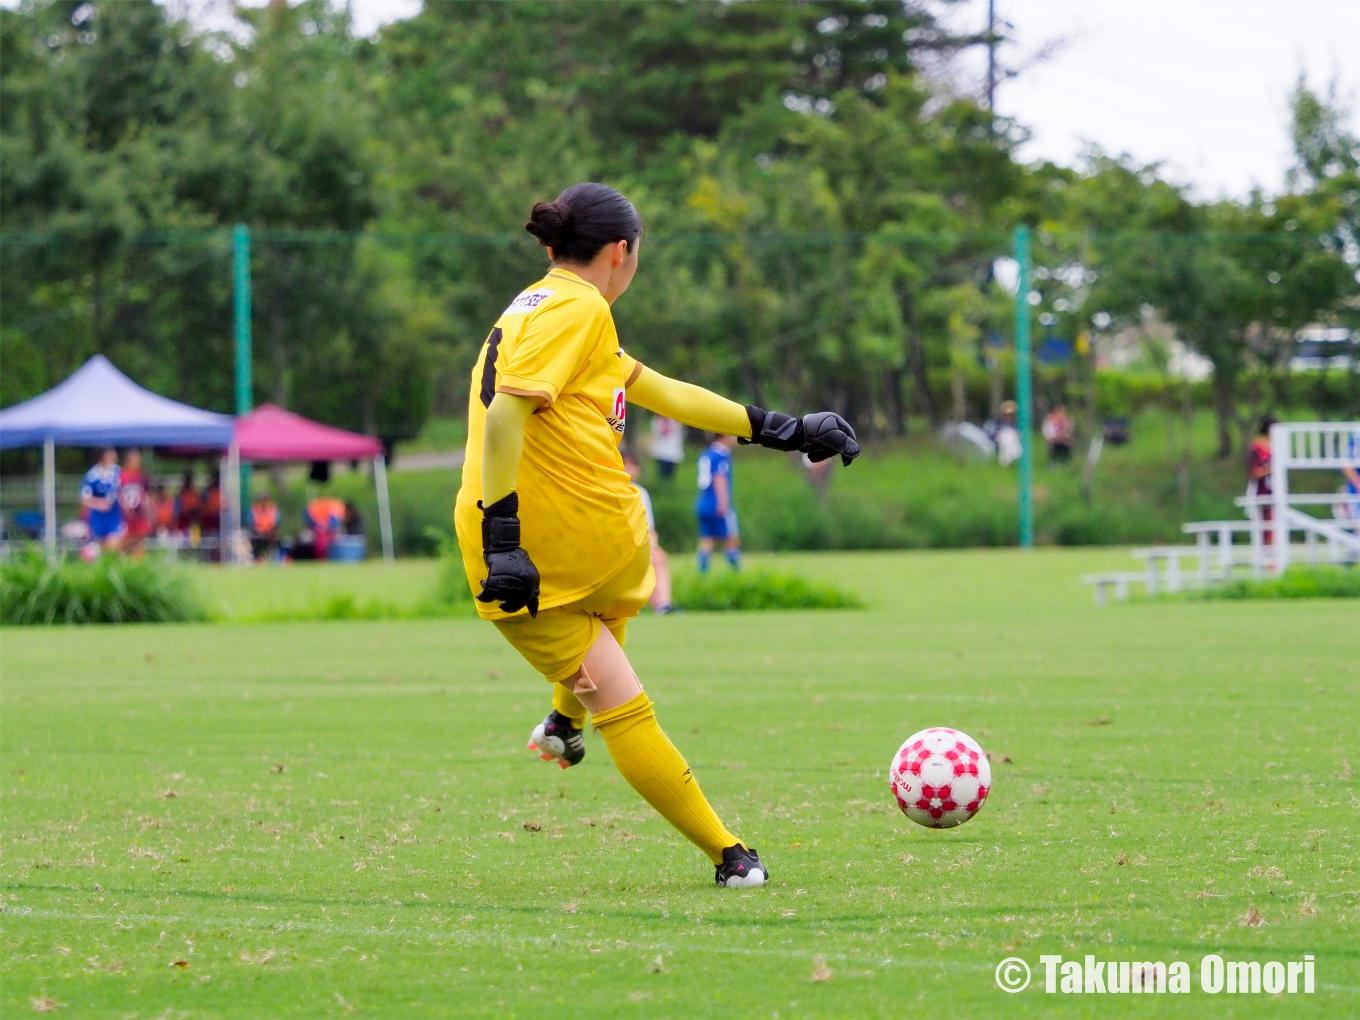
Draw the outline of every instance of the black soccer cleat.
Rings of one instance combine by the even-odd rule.
[[[756,850],[738,844],[723,850],[723,863],[715,867],[715,881],[717,885],[730,888],[743,888],[761,886],[769,880],[768,870],[760,860]]]
[[[579,764],[585,753],[585,748],[582,730],[573,726],[569,718],[553,709],[534,730],[527,745],[529,749],[539,751],[541,759],[547,761],[556,760],[563,769]]]

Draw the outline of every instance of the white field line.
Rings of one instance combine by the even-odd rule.
[[[258,921],[254,919],[228,919],[221,916],[82,913],[34,907],[24,914],[6,913],[6,921],[53,920],[73,922],[117,924],[140,923],[152,926],[193,925],[222,929],[245,928],[262,935],[298,931],[344,938],[388,938],[448,945],[583,949],[595,952],[687,953],[706,952],[721,955],[740,955],[804,960],[811,964],[816,956],[859,966],[931,968],[988,973],[996,964],[944,958],[872,954],[853,958],[850,954],[777,946],[765,947],[735,944],[729,940],[714,940],[712,931],[695,932],[695,938],[702,940],[702,946],[663,941],[631,942],[623,949],[618,949],[616,936],[558,936],[502,935],[465,931],[446,933],[415,929],[339,923],[332,921]]]

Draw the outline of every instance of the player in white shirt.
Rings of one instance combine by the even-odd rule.
[[[652,438],[651,450],[653,459],[656,461],[659,475],[663,481],[667,481],[673,476],[676,466],[684,461],[684,442],[686,427],[679,422],[661,415],[652,415],[650,426]]]
[[[639,484],[641,467],[636,457],[628,450],[623,455],[624,466],[639,492],[650,536],[652,565],[656,576],[656,586],[648,604],[659,616],[672,611],[672,586],[667,554],[660,544],[651,498],[647,489]]]

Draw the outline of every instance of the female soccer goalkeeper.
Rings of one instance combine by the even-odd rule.
[[[652,371],[625,354],[619,345],[609,306],[626,291],[637,268],[642,224],[633,204],[608,186],[588,182],[566,189],[555,202],[535,204],[526,227],[547,249],[553,266],[544,278],[517,296],[495,322],[472,373],[467,449],[454,519],[464,562],[482,617],[489,619],[532,666],[554,684],[553,710],[533,734],[530,746],[566,768],[584,756],[582,729],[588,712],[623,777],[665,818],[711,858],[719,886],[756,886],[769,877],[757,854],[724,827],[701,791],[684,759],[659,727],[650,701],[623,651],[626,622],[646,604],[654,584],[646,519],[618,451],[628,401],[689,425],[779,450],[801,450],[817,461],[839,455],[847,465],[860,451],[852,427],[828,411],[800,419],[741,405]]]

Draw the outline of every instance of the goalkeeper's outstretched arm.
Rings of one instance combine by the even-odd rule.
[[[745,407],[701,387],[665,376],[639,364],[639,371],[627,391],[629,401],[655,413],[705,431],[748,439],[752,436],[751,424]]]
[[[639,364],[637,373],[628,386],[628,400],[650,411],[702,430],[737,437],[742,443],[754,443],[773,449],[805,452],[813,463],[839,455],[846,466],[862,452],[852,427],[836,412],[820,412],[797,418],[751,406],[743,406],[695,385],[672,379]]]

